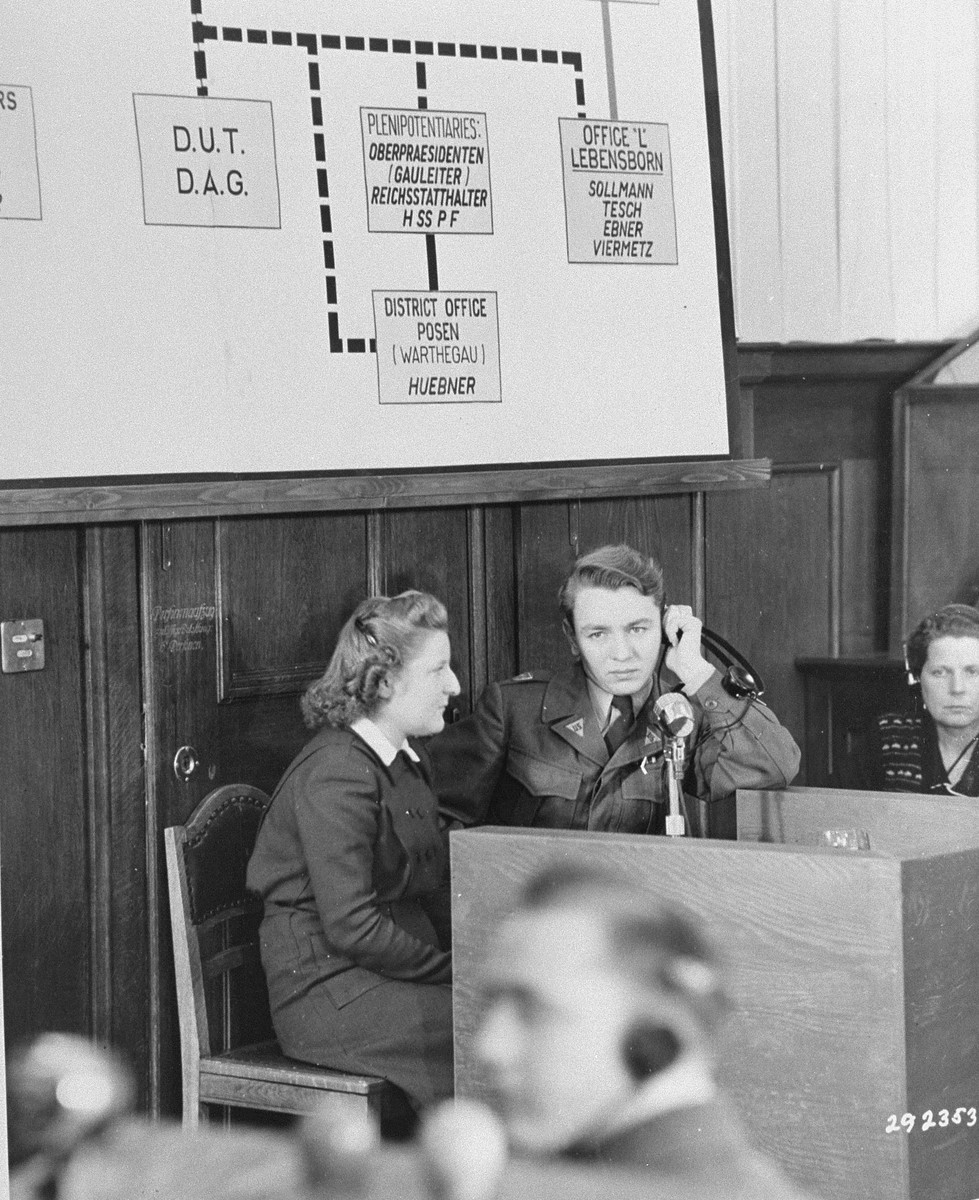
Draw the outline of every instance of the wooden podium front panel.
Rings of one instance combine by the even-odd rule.
[[[824,829],[862,829],[868,831],[871,853],[892,856],[902,864],[902,939],[907,1103],[897,1118],[910,1114],[915,1123],[909,1134],[900,1133],[908,1143],[910,1196],[923,1198],[942,1197],[969,1200],[979,1194],[979,851],[979,802],[970,798],[921,794],[794,788],[779,791],[737,793],[738,839],[815,847]]]
[[[605,834],[486,828],[451,834],[456,1074],[458,1094],[485,1098],[486,1088],[470,1049],[478,1012],[478,971],[494,927],[511,908],[521,885],[541,867],[556,860],[591,862],[639,882],[653,895],[678,902],[708,925],[728,965],[735,1009],[724,1034],[720,1062],[720,1081],[737,1102],[758,1146],[776,1158],[793,1178],[827,1200],[909,1199],[908,1142],[903,1132],[886,1134],[888,1118],[907,1109],[905,1036],[902,862],[882,856],[783,846]],[[972,1195],[931,1191],[926,1200],[971,1200]]]
[[[946,1197],[970,1200],[979,1195],[979,857],[974,849],[904,862],[904,963],[908,1112],[915,1114],[915,1126],[909,1137],[910,1194],[915,1197]]]

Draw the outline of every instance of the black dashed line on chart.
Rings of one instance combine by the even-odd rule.
[[[319,50],[416,55],[417,109],[428,109],[426,58],[434,57],[572,67],[578,119],[587,119],[581,52],[486,44],[443,42],[330,34],[298,33],[233,26],[206,25],[202,20],[202,0],[190,0],[194,50],[194,66],[198,96],[208,96],[206,51],[202,47],[208,41],[236,44],[284,46],[304,48],[310,58],[318,57]],[[318,62],[309,62],[310,101],[323,248],[330,353],[376,353],[376,339],[344,338],[340,335],[339,302],[333,228],[329,192]],[[428,290],[438,291],[438,274],[436,234],[425,233]]]

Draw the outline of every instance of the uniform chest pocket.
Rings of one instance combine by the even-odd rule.
[[[530,794],[537,797],[557,797],[571,801],[577,800],[582,782],[582,772],[541,759],[515,748],[511,748],[508,755],[506,772]]]
[[[647,763],[647,773],[643,773],[639,764],[619,781],[620,797],[619,816],[615,831],[644,834],[662,832],[662,822],[666,810],[664,802],[666,798],[662,781],[662,758],[658,758],[655,762]]]
[[[621,778],[620,786],[623,799],[631,801],[650,803],[664,800],[665,796],[662,782],[663,758],[658,758],[647,765],[647,772],[643,773],[638,763],[628,774]]]

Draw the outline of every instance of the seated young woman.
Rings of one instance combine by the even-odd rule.
[[[363,601],[343,628],[327,670],[301,699],[305,721],[316,733],[286,770],[260,829],[248,869],[248,884],[265,900],[260,939],[275,1031],[285,1055],[340,1070],[383,1076],[403,1090],[415,1110],[453,1094],[451,960],[446,940],[448,891],[443,885],[447,861],[425,749],[414,739],[441,731],[446,702],[460,690],[451,666],[446,608],[432,595],[411,590],[393,598],[375,597]]]
[[[884,790],[979,796],[979,609],[962,604],[948,604],[923,620],[906,640],[906,657],[910,683],[920,685],[920,702],[908,713],[888,713],[877,718],[877,761],[871,786]]]

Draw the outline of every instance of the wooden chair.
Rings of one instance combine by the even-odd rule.
[[[246,866],[270,798],[257,788],[235,783],[215,789],[196,808],[185,825],[166,828],[165,836],[182,1061],[183,1126],[197,1127],[204,1104],[213,1104],[295,1114],[308,1112],[327,1094],[357,1110],[365,1110],[380,1123],[381,1105],[393,1090],[382,1077],[347,1074],[285,1058],[274,1039],[266,985],[259,958],[258,929],[262,912],[261,898],[245,889]]]

